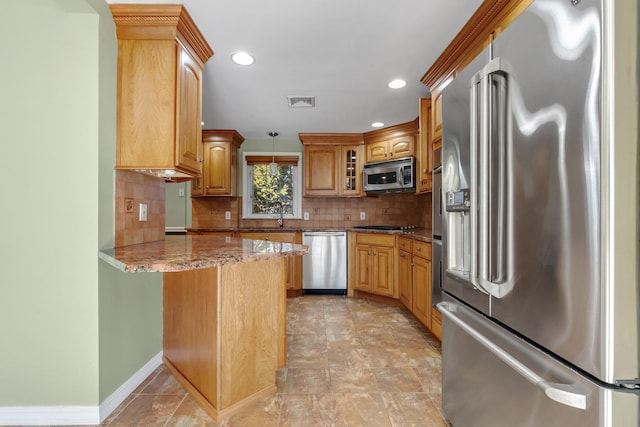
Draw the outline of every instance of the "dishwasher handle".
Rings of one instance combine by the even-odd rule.
[[[313,236],[328,237],[335,236],[340,237],[345,236],[345,232],[303,232],[303,237],[306,236]]]

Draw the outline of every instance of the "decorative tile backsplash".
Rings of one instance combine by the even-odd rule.
[[[164,239],[165,233],[165,185],[164,180],[131,171],[117,170],[116,174],[115,221],[116,226],[115,241],[116,247],[155,241]],[[147,221],[139,221],[140,204],[147,204]]]
[[[301,211],[309,213],[309,220],[297,219],[285,220],[284,227],[289,228],[305,229],[314,228],[332,228],[341,229],[361,225],[395,225],[404,226],[413,225],[417,227],[431,228],[431,194],[421,195],[397,193],[381,195],[376,197],[350,198],[303,198]],[[274,228],[278,227],[277,219],[269,220],[241,219],[242,209],[242,199],[238,197],[202,197],[192,199],[192,228],[199,229]],[[227,211],[231,212],[231,220],[226,220],[224,215]],[[365,212],[365,220],[360,220],[360,212]]]

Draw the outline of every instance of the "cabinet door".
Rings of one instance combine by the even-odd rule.
[[[372,280],[372,292],[381,295],[397,298],[397,295],[394,289],[394,249],[390,247],[373,246],[371,249],[372,254],[371,256],[372,270],[371,274]]]
[[[223,142],[207,142],[204,146],[205,155],[204,186],[204,193],[207,195],[231,195],[230,169],[231,159],[231,148],[230,144]]]
[[[432,110],[431,105],[431,99],[427,98],[421,98],[419,104],[419,135],[416,149],[417,153],[417,178],[416,193],[424,193],[432,190],[432,174],[431,153],[433,150],[431,142],[431,114]]]
[[[369,246],[357,245],[355,247],[355,279],[354,288],[360,290],[367,291],[371,291],[371,266],[370,268],[371,249]]]
[[[201,129],[201,95],[202,87],[201,78],[202,72],[197,63],[191,58],[189,54],[176,44],[178,51],[178,82],[177,87],[179,100],[176,113],[176,136],[177,140],[176,149],[176,166],[193,172],[199,175],[201,171],[202,148]]]
[[[442,94],[437,94],[432,97],[431,127],[431,138],[434,144],[438,141],[441,145],[442,131]]]
[[[412,285],[412,259],[411,253],[401,250],[398,253],[398,278],[399,300],[407,309],[412,310],[412,296],[413,292]]]
[[[414,152],[415,138],[412,136],[407,136],[405,137],[392,139],[389,143],[389,158],[402,158],[410,156],[413,156]]]
[[[385,160],[388,158],[388,141],[379,141],[372,143],[366,145],[366,162],[373,162]]]
[[[427,328],[431,328],[431,279],[432,270],[431,261],[421,257],[413,256],[413,313]]]
[[[305,147],[304,152],[304,176],[305,196],[336,196],[339,194],[340,150],[340,146],[322,145],[310,145]]]
[[[362,193],[362,146],[340,146],[341,153],[340,170],[341,180],[341,195],[346,196],[360,196]]]

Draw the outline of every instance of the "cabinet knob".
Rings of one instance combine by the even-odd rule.
[[[199,159],[199,161],[198,159],[199,163],[204,163],[204,159]]]
[[[417,250],[417,252],[421,252],[421,247],[418,247]]]

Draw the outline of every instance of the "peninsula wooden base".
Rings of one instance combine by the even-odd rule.
[[[168,273],[164,273],[163,302],[163,348],[165,365],[200,406],[217,421],[226,418],[276,390],[276,370],[286,365],[286,297],[284,267],[284,256],[260,261],[226,265],[219,267]]]

